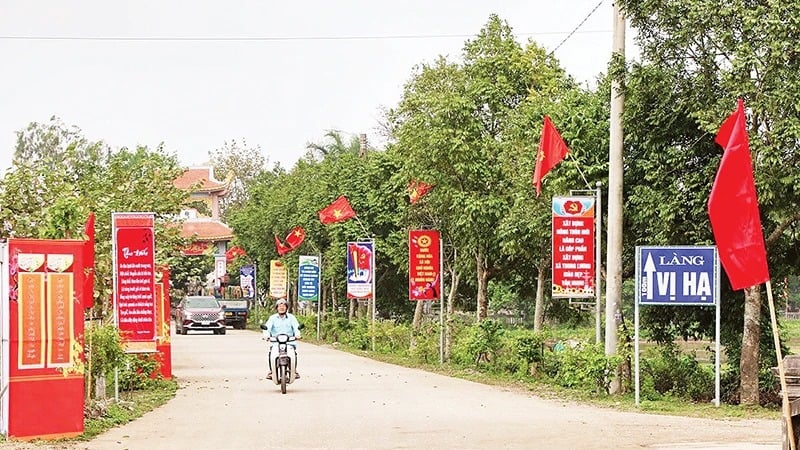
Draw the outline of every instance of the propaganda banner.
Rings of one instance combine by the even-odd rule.
[[[409,300],[432,300],[440,298],[441,262],[440,258],[441,250],[440,234],[438,230],[410,230],[409,235]]]
[[[315,256],[300,255],[299,258],[298,285],[298,298],[301,300],[315,302],[319,300],[319,285],[320,275],[319,258]]]
[[[595,296],[595,244],[595,227],[594,223],[595,207],[595,197],[576,196],[574,197],[553,197],[552,204],[552,297],[571,298],[586,298]]]
[[[3,371],[9,378],[3,381],[8,393],[4,396],[1,426],[0,432],[12,438],[56,438],[77,436],[83,432],[84,386],[84,295],[91,295],[92,286],[86,282],[85,263],[85,242],[76,240],[10,239],[3,247],[4,261],[9,261],[2,274],[4,290],[9,294],[2,299],[2,316],[7,318],[0,361],[4,363]]]
[[[287,296],[288,272],[286,266],[282,264],[280,260],[271,260],[270,265],[269,288],[269,294],[271,298],[286,298]]]
[[[127,352],[154,352],[156,345],[155,340],[157,335],[155,269],[154,213],[112,213],[115,318]]]
[[[347,287],[346,291],[348,299],[369,299],[373,298],[374,255],[374,242],[347,242]]]
[[[255,278],[256,274],[254,265],[246,265],[239,268],[239,272],[240,280],[240,287],[242,291],[242,297],[248,299],[255,299]]]

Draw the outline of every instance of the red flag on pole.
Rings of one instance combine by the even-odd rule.
[[[541,135],[533,179],[533,182],[536,188],[537,197],[540,195],[542,178],[569,153],[569,149],[547,115],[545,115],[543,129]]]
[[[331,204],[318,212],[320,222],[323,224],[329,224],[343,221],[355,217],[356,215],[345,196],[341,195]]]
[[[435,185],[430,184],[417,180],[411,180],[408,186],[409,198],[410,203],[413,204],[415,203],[430,191]]]
[[[292,249],[281,242],[277,235],[274,235],[274,240],[277,253],[281,256],[285,255],[287,253],[292,250]]]
[[[290,250],[293,250],[300,246],[304,240],[305,236],[305,230],[299,226],[295,226],[286,238],[285,241]]]
[[[91,211],[85,225],[85,232],[87,239],[84,245],[84,253],[83,257],[86,274],[84,281],[83,292],[83,305],[85,309],[89,309],[93,307],[94,280],[95,264],[95,213]]]
[[[725,150],[708,200],[708,212],[721,263],[726,272],[734,290],[747,288],[770,280],[766,256],[766,252],[755,187],[743,102],[739,98],[736,111],[723,122],[715,140]]]

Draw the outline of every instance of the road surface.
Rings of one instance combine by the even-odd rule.
[[[229,330],[227,335],[194,334],[173,336],[173,371],[181,386],[174,399],[132,423],[108,431],[92,441],[58,448],[113,450],[117,449],[144,450],[189,448],[204,449],[516,449],[780,449],[781,429],[778,420],[713,420],[624,412],[582,405],[567,401],[545,400],[529,394],[383,363],[330,348],[301,342],[298,367],[302,375],[282,396],[279,387],[266,380],[266,344],[256,332],[246,330]]]

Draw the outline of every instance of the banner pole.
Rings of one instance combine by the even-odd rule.
[[[444,365],[444,316],[445,312],[444,297],[444,285],[443,262],[443,247],[441,237],[439,240],[439,278],[441,282],[441,285],[439,289],[440,305],[440,365]]]
[[[766,283],[772,328],[778,368],[783,400],[783,406],[782,410],[791,450],[796,450],[796,442],[793,428],[791,412],[791,406],[789,401],[787,384],[785,374],[779,336],[775,309],[771,285],[771,281],[767,279]]]
[[[376,346],[376,332],[375,328],[376,316],[376,301],[377,297],[376,292],[376,259],[375,255],[376,251],[376,244],[374,239],[369,239],[372,243],[372,287],[372,351],[375,352]]]
[[[322,258],[321,253],[318,253],[318,266],[317,289],[317,307],[318,305],[317,314],[317,340],[321,339],[320,338],[321,316],[322,307],[321,305],[323,296],[322,295],[322,286],[321,282],[322,270]]]

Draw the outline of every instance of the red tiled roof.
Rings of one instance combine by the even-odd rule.
[[[233,230],[222,222],[218,220],[202,218],[190,219],[183,222],[181,234],[184,238],[192,239],[194,241],[220,241],[231,240],[233,237]]]
[[[215,192],[228,190],[230,179],[222,182],[214,178],[213,167],[195,167],[186,169],[184,173],[174,180],[174,186],[180,189],[187,190],[193,190],[193,192]]]

